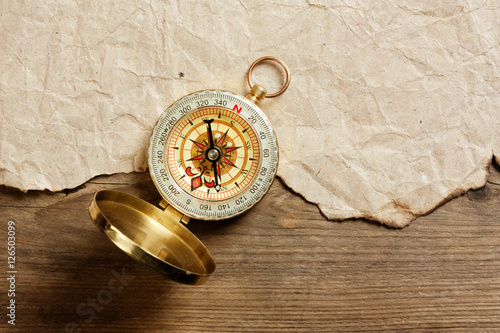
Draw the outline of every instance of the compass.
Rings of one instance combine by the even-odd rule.
[[[153,132],[149,152],[149,169],[153,180],[166,201],[183,214],[199,219],[208,220],[226,219],[240,214],[247,210],[260,200],[269,188],[276,173],[278,161],[278,149],[276,137],[268,120],[257,106],[247,99],[229,92],[213,90],[207,90],[186,96],[175,103],[161,116]]]
[[[215,263],[209,251],[184,225],[192,218],[209,221],[232,218],[245,212],[259,202],[269,189],[275,177],[278,163],[278,144],[275,134],[269,121],[258,105],[259,100],[280,96],[288,87],[290,82],[290,74],[285,62],[273,57],[261,57],[250,66],[246,78],[252,90],[244,97],[224,90],[205,90],[186,95],[167,108],[159,118],[151,136],[148,152],[148,164],[152,179],[163,199],[160,203],[160,209],[138,198],[115,191],[101,191],[96,194],[89,208],[90,214],[96,225],[120,248],[132,257],[160,274],[179,282],[189,284],[201,284],[215,271]],[[252,83],[253,67],[265,61],[273,61],[282,66],[286,76],[285,85],[275,94],[268,94],[262,86]]]

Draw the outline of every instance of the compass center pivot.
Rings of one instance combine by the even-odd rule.
[[[220,157],[220,153],[218,149],[214,148],[211,148],[207,150],[206,156],[209,161],[213,162],[217,161]]]

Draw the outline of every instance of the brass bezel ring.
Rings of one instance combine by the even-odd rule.
[[[268,94],[264,97],[269,98],[273,98],[279,96],[285,92],[289,86],[291,79],[291,75],[289,70],[286,64],[281,60],[275,57],[269,56],[265,56],[258,59],[251,64],[247,73],[247,80],[251,89],[254,85],[251,77],[255,66],[265,61],[273,61],[281,65],[284,70],[286,75],[286,79],[285,83],[281,89],[277,93]]]

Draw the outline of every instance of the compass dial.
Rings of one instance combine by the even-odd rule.
[[[186,96],[169,107],[159,119],[152,136],[149,152],[149,165],[152,178],[163,197],[175,208],[186,215],[200,219],[211,220],[223,219],[238,215],[249,209],[262,198],[269,188],[275,175],[278,161],[278,150],[275,135],[266,117],[258,107],[243,97],[227,92],[209,90]]]

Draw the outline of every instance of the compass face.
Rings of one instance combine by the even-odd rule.
[[[149,166],[151,175],[162,196],[175,208],[185,215],[206,220],[215,220],[228,218],[241,214],[259,201],[268,190],[275,176],[278,160],[278,148],[274,133],[266,117],[258,107],[245,98],[228,92],[209,90],[188,95],[176,102],[163,113],[154,129],[149,150]]]

